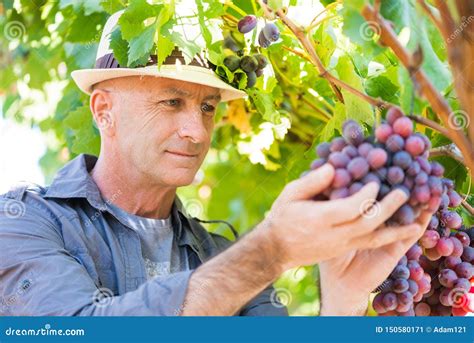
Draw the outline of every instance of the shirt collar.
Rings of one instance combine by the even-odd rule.
[[[91,171],[98,159],[95,155],[80,154],[58,171],[44,196],[46,198],[59,198],[63,199],[72,198],[84,198],[96,209],[102,211],[107,211],[107,207],[105,202],[100,193],[99,189],[89,173]],[[190,216],[186,212],[180,199],[176,195],[171,212],[172,218],[175,222],[177,231],[177,235],[180,239],[180,245],[185,244],[189,244],[193,239],[186,234],[187,230],[183,230],[183,223],[189,227]]]

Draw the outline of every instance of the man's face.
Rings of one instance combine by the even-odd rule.
[[[116,152],[121,160],[125,161],[147,181],[166,186],[177,187],[190,184],[208,152],[214,123],[214,116],[217,105],[220,100],[219,89],[171,79],[150,77],[127,77],[117,79],[110,93],[114,103],[111,112],[115,119],[115,135],[106,139],[113,139],[116,146]]]

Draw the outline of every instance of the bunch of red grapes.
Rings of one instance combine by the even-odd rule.
[[[376,128],[374,136],[365,137],[359,124],[352,120],[346,121],[342,126],[343,135],[328,143],[321,143],[316,149],[319,158],[312,162],[311,169],[316,169],[328,162],[335,168],[335,177],[330,187],[315,198],[319,200],[330,200],[348,197],[358,191],[368,182],[376,182],[381,186],[376,200],[381,200],[393,189],[402,189],[410,199],[387,221],[386,225],[406,225],[414,222],[423,210],[434,212],[428,229],[418,243],[413,246],[399,262],[385,282],[378,288],[379,292],[374,298],[373,307],[379,315],[393,316],[464,315],[474,310],[474,289],[471,285],[474,281],[474,252],[468,230],[463,229],[462,217],[453,209],[460,205],[462,198],[454,189],[454,182],[443,177],[444,169],[440,163],[427,161],[431,144],[425,135],[413,131],[413,122],[401,112],[400,108],[392,107],[387,112],[386,120]],[[361,210],[372,216],[377,209],[377,204],[362,204]]]

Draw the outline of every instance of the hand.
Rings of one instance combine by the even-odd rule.
[[[401,258],[422,235],[430,220],[432,213],[428,212],[423,212],[418,219],[416,224],[392,228],[380,227],[380,231],[396,229],[401,231],[400,238],[388,244],[375,249],[368,249],[353,250],[345,255],[325,261],[320,264],[321,296],[322,307],[320,315],[362,315],[366,313],[370,293],[388,277]]]
[[[375,249],[397,241],[411,238],[416,227],[412,226],[388,228],[381,230],[377,229],[408,199],[404,191],[396,190],[389,194],[379,205],[379,216],[371,217],[364,215],[365,204],[374,204],[380,185],[371,182],[355,194],[347,198],[330,201],[314,201],[313,198],[330,186],[334,177],[334,168],[328,164],[309,173],[303,177],[288,184],[274,203],[268,215],[262,223],[256,230],[263,232],[270,245],[277,246],[278,256],[274,256],[280,264],[282,272],[293,267],[313,264],[339,256],[358,249]]]

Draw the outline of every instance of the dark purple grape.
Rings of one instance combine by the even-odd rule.
[[[396,279],[400,279],[398,278],[404,279],[408,279],[410,275],[410,271],[409,271],[408,267],[401,265],[397,265],[392,272],[390,276],[391,278]]]
[[[255,72],[253,71],[251,72],[246,72],[247,78],[247,83],[246,88],[250,88],[254,86],[256,83],[257,76]]]
[[[319,144],[316,149],[316,151],[319,157],[324,159],[328,158],[329,155],[331,151],[330,150],[330,143],[325,142],[320,144]]]
[[[257,60],[258,64],[258,69],[262,69],[266,67],[268,65],[268,61],[266,57],[262,54],[254,54],[253,57]]]
[[[413,223],[415,220],[415,215],[413,210],[411,206],[410,206],[406,204],[402,206],[395,212],[395,213],[393,217],[399,224],[403,225],[407,225]]]
[[[391,311],[396,309],[398,305],[398,301],[397,296],[395,293],[389,292],[384,295],[383,298],[382,302],[384,306],[387,311]]]
[[[277,26],[273,23],[267,23],[264,27],[262,31],[266,39],[271,42],[274,42],[278,40],[280,36],[280,32]]]
[[[402,137],[400,135],[396,134],[391,134],[393,135],[389,136],[386,142],[387,149],[392,152],[395,152],[403,150],[404,146],[404,141]]]
[[[415,178],[415,183],[418,185],[423,185],[427,183],[428,181],[428,175],[424,172],[422,171],[418,173],[418,174]]]
[[[419,185],[414,188],[413,193],[416,199],[419,203],[427,203],[430,199],[431,196],[429,187],[426,185]]]
[[[464,250],[462,256],[462,260],[468,262],[473,263],[474,261],[474,248],[472,247],[464,247]]]
[[[233,51],[233,52],[237,52],[242,49],[239,47],[237,43],[232,37],[232,36],[229,35],[224,38],[224,47]]]
[[[267,40],[262,30],[262,32],[261,30],[258,37],[258,41],[259,45],[263,48],[266,48],[270,46],[271,45],[271,41]]]
[[[439,220],[437,216],[433,214],[428,225],[427,229],[432,230],[436,230],[439,225]]]
[[[344,123],[342,127],[343,129],[343,136],[348,143],[354,146],[358,146],[359,145],[364,141],[364,137],[362,129],[358,123],[353,120],[349,120]]]
[[[404,173],[402,169],[400,167],[396,166],[393,166],[388,169],[387,179],[388,181],[391,185],[401,184],[403,181],[404,177]]]
[[[400,151],[396,153],[395,153],[393,157],[392,163],[396,166],[398,166],[402,168],[403,169],[408,169],[408,168],[412,162],[411,156],[405,151]]]
[[[372,172],[369,173],[363,177],[361,181],[364,185],[370,183],[370,182],[374,182],[380,185],[381,183],[381,181],[379,177],[374,173],[370,173]]]
[[[407,251],[406,255],[408,259],[414,262],[418,261],[423,252],[421,247],[417,244],[415,244]]]
[[[455,282],[453,286],[454,289],[458,289],[463,290],[466,292],[469,292],[471,287],[470,281],[468,279],[464,278],[458,278]]]
[[[414,161],[415,162],[412,162],[410,166],[407,170],[407,174],[411,176],[416,176],[420,173],[421,169],[421,168],[418,162]]]
[[[469,236],[466,232],[460,231],[458,231],[455,235],[455,236],[463,245],[465,247],[469,246],[471,241]]]
[[[353,179],[358,180],[362,178],[368,173],[369,167],[369,166],[366,160],[362,157],[356,157],[349,162],[347,166],[347,169],[353,178]]]
[[[344,168],[349,164],[350,160],[344,153],[336,151],[336,152],[331,153],[328,160],[331,165],[333,165],[334,168]]]
[[[393,284],[392,288],[395,293],[402,293],[409,290],[409,284],[407,280],[408,279],[395,279],[393,283]]]
[[[428,160],[422,157],[417,157],[416,160],[420,165],[421,169],[427,173],[427,174],[431,174],[431,165]]]
[[[372,305],[374,309],[378,314],[382,314],[386,312],[388,312],[387,311],[384,304],[383,303],[384,294],[380,293],[379,292],[374,298]]]
[[[459,214],[453,211],[446,210],[442,210],[441,213],[440,220],[443,225],[448,228],[453,229],[457,229],[461,227],[462,223],[462,219]]]
[[[458,277],[461,278],[470,279],[474,274],[474,267],[468,262],[462,262],[455,267],[455,271]]]
[[[449,256],[447,257],[446,257],[444,261],[444,265],[447,269],[451,269],[454,270],[458,264],[460,264],[462,261],[460,257]]]
[[[409,286],[409,287],[408,291],[413,294],[417,294],[419,290],[419,286],[418,286],[417,282],[411,279],[408,280]]]
[[[443,186],[442,182],[440,178],[434,176],[430,176],[428,180],[428,184],[432,195],[441,195],[443,192]]]
[[[237,24],[239,32],[244,33],[244,34],[249,32],[253,30],[256,26],[257,22],[257,18],[253,15],[248,15],[239,20],[238,25]]]

